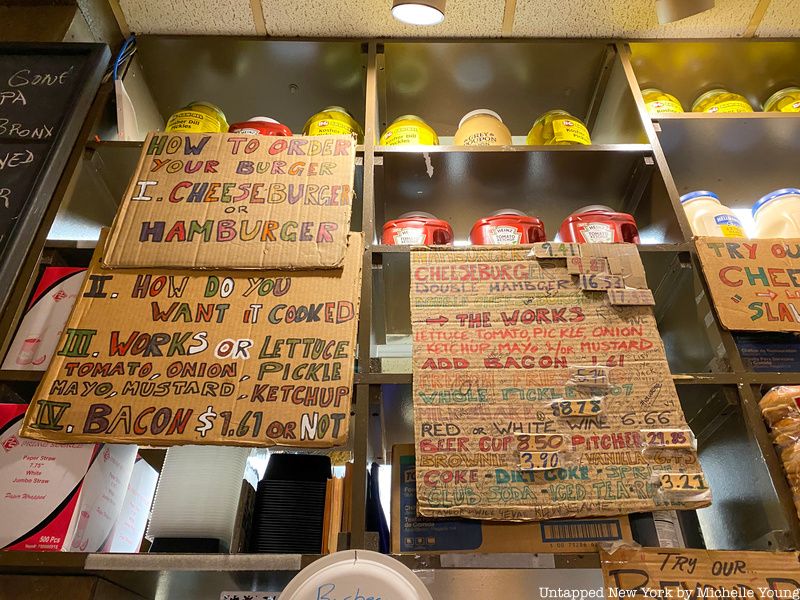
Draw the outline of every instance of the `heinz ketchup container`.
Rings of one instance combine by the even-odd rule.
[[[592,205],[579,209],[564,220],[559,231],[559,236],[562,242],[573,243],[639,243],[639,233],[634,219],[630,214],[616,212],[607,206],[599,205]]]
[[[251,117],[248,121],[231,124],[229,128],[229,133],[237,133],[257,135],[276,136],[293,136],[292,132],[288,127],[269,117]]]
[[[382,243],[390,245],[452,245],[454,238],[453,230],[449,223],[425,212],[410,212],[402,215],[397,219],[389,221],[383,226]]]
[[[485,218],[480,219],[474,224],[470,233],[470,240],[473,245],[507,245],[526,244],[546,241],[546,236],[543,222],[538,218],[513,209],[502,209]]]

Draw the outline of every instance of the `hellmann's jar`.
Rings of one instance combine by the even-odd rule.
[[[551,110],[540,116],[534,123],[526,138],[526,144],[531,145],[592,145],[589,133],[583,122],[564,110]]]
[[[692,112],[711,113],[740,113],[753,112],[753,109],[745,97],[722,88],[717,88],[708,91],[699,96],[692,105]]]
[[[709,191],[694,191],[681,196],[680,201],[688,219],[694,236],[723,237],[737,238],[746,237],[740,221],[731,209],[721,204],[717,195]]]
[[[165,127],[165,132],[200,133],[226,133],[229,127],[224,114],[219,107],[209,102],[201,101],[193,101],[171,115]]]
[[[680,102],[675,96],[656,88],[648,88],[641,91],[645,105],[650,115],[670,113],[682,113],[684,110]]]
[[[454,145],[479,146],[500,146],[512,144],[512,135],[497,113],[488,109],[478,109],[465,114],[460,121],[454,139]]]
[[[758,200],[752,207],[752,213],[755,223],[755,238],[800,238],[800,189],[794,188],[784,188],[770,193]]]

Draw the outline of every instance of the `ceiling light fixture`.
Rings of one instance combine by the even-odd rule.
[[[655,4],[658,21],[661,25],[686,18],[714,8],[715,3],[714,0],[656,0]]]
[[[446,0],[393,0],[392,15],[401,22],[413,25],[420,25],[427,26],[440,24],[445,19],[445,8]]]

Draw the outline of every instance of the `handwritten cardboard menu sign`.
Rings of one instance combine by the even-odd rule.
[[[713,303],[723,327],[730,330],[778,331],[800,331],[800,239],[770,239],[754,240],[700,237],[696,241],[698,256],[711,292]]]
[[[330,268],[340,266],[344,258],[352,207],[356,140],[347,136],[301,137],[272,137],[235,134],[150,134],[145,141],[139,163],[114,222],[104,263],[108,267],[153,267],[251,269],[274,268]]]
[[[102,240],[90,266],[81,293],[59,343],[59,348],[31,403],[22,428],[23,436],[58,442],[128,442],[159,445],[216,443],[228,445],[330,447],[347,439],[359,300],[362,234],[351,233],[342,269],[288,272],[123,270],[111,271],[101,267]]]
[[[698,598],[732,598],[738,600],[786,599],[793,600],[800,598],[800,554],[793,552],[717,551],[656,548],[621,548],[612,553],[601,552],[601,560],[607,598],[647,598],[669,600],[694,600]]]
[[[411,308],[413,343],[414,406],[418,504],[420,515],[506,520],[537,520],[622,514],[659,508],[696,508],[710,504],[710,492],[697,460],[695,439],[687,426],[668,368],[645,285],[644,271],[635,245],[585,245],[546,243],[527,248],[414,251],[411,258]]]

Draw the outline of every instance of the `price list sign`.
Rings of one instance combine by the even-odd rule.
[[[55,442],[85,443],[108,442],[162,445],[210,443],[229,445],[330,447],[347,441],[359,299],[362,237],[360,233],[351,233],[342,268],[323,271],[211,271],[136,269],[111,271],[100,266],[103,244],[101,240],[75,307],[60,340],[57,351],[27,411],[22,430],[23,436]]]
[[[411,263],[411,301],[413,340],[414,406],[418,504],[421,515],[507,520],[528,520],[609,515],[668,508],[697,508],[710,504],[710,492],[697,459],[695,439],[685,420],[671,377],[651,307],[652,296],[645,286],[644,272],[635,245],[544,244],[512,250],[469,250],[413,251]]]

